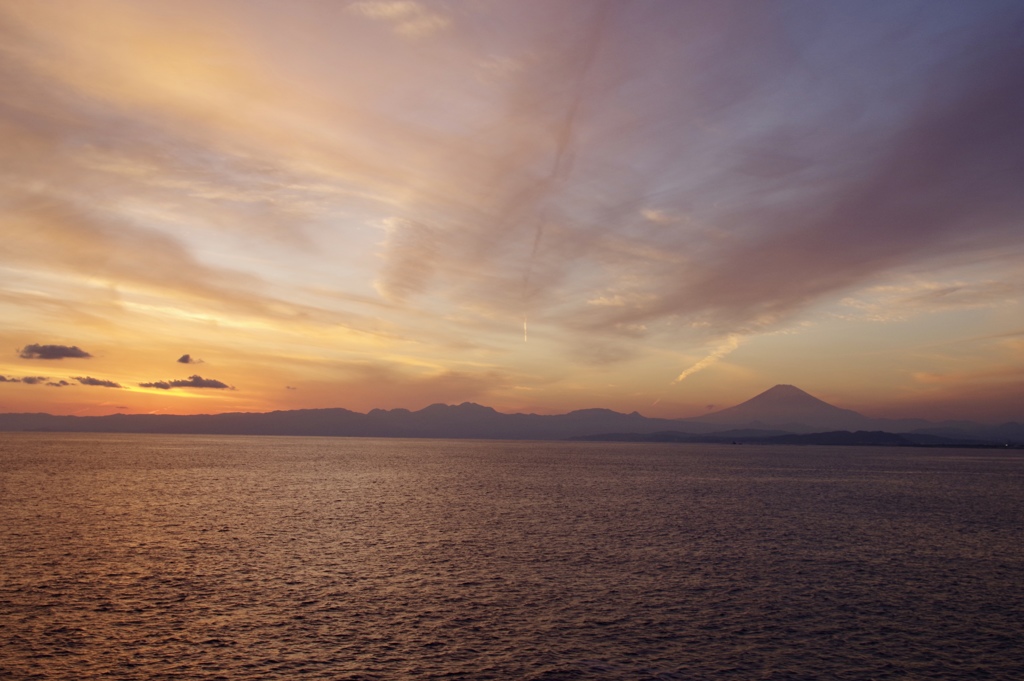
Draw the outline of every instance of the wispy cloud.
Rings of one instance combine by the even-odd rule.
[[[402,301],[417,293],[425,293],[431,277],[437,265],[437,251],[438,237],[432,229],[421,222],[399,219],[391,219],[385,222],[386,238],[383,244],[384,250],[384,265],[376,285],[378,292],[389,300]]]
[[[411,37],[428,35],[445,28],[450,24],[450,19],[439,13],[431,10],[423,3],[412,0],[359,0],[347,6],[350,12],[373,19],[382,20],[392,23],[397,33]]]
[[[672,383],[679,383],[694,374],[713,365],[739,347],[741,338],[737,335],[731,335],[726,338],[724,342],[716,348],[709,354],[680,373]]]
[[[917,279],[906,282],[901,282],[871,287],[854,295],[843,298],[839,303],[844,310],[836,315],[845,319],[883,322],[907,320],[917,315],[942,311],[987,308],[1009,304],[1024,298],[1024,282],[1004,281],[938,281]]]
[[[665,359],[683,347],[711,349],[678,380],[720,360],[737,345],[821,315],[844,323],[991,307],[993,332],[1019,296],[1024,174],[1024,49],[1018,35],[1024,12],[1019,3],[998,1],[958,6],[918,2],[791,4],[559,2],[458,3],[405,0],[247,5],[212,3],[131,3],[97,0],[87,4],[7,3],[0,10],[0,64],[8,105],[0,108],[1,266],[14,274],[0,293],[3,311],[37,338],[74,338],[87,347],[114,347],[126,328],[162,344],[159,356],[176,356],[182,348],[224,348],[223,333],[240,331],[249,361],[316,365],[400,354],[434,369],[439,393],[485,394],[490,370],[521,386],[523,374],[573,377],[565,385],[593,385],[595,372],[650,375],[663,386]],[[23,359],[73,359],[54,355],[37,344]],[[299,399],[279,389],[296,374],[282,371],[268,391]],[[399,371],[390,386],[429,384]],[[911,276],[938,288],[900,291]],[[158,389],[198,387],[153,380]]]

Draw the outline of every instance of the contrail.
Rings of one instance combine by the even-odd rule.
[[[609,10],[608,3],[602,3],[598,8],[591,25],[589,38],[585,44],[584,51],[576,81],[573,94],[558,133],[556,151],[549,177],[553,179],[566,179],[570,172],[574,158],[572,150],[573,134],[583,98],[584,88],[588,74],[596,58],[605,31]]]
[[[691,375],[712,365],[739,347],[740,343],[740,336],[734,334],[730,334],[722,345],[717,348],[707,356],[683,371],[672,383],[679,383]]]
[[[583,102],[586,82],[603,40],[609,13],[609,2],[601,2],[592,18],[584,41],[582,58],[579,63],[572,94],[556,132],[555,149],[551,167],[547,176],[539,179],[535,186],[527,190],[533,196],[533,203],[536,207],[542,197],[552,193],[556,185],[567,181],[572,169],[574,158],[574,132]],[[544,235],[545,217],[542,210],[536,219],[536,228],[531,251],[523,277],[523,307],[528,309],[530,296],[529,283]],[[524,343],[526,339],[526,323],[524,314]]]

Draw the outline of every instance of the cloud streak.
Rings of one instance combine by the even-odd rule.
[[[680,373],[673,382],[673,384],[679,383],[690,376],[711,366],[738,348],[740,344],[740,337],[737,335],[730,335],[726,340],[707,356],[689,367]]]

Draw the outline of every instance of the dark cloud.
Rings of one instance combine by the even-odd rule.
[[[169,390],[173,388],[198,388],[221,389],[234,389],[234,388],[220,381],[213,379],[205,379],[198,375],[192,375],[186,380],[159,381],[146,383],[139,383],[140,387],[151,388],[155,388],[163,390]]]
[[[676,315],[705,322],[714,331],[756,331],[788,319],[815,302],[870,281],[887,272],[952,256],[964,257],[1019,240],[1019,226],[1024,218],[1024,157],[1017,151],[1024,146],[1024,45],[1019,32],[1024,15],[1005,17],[1011,28],[958,34],[959,47],[916,72],[874,74],[894,91],[886,118],[873,118],[866,111],[844,123],[847,112],[824,112],[801,128],[780,123],[730,147],[741,156],[747,146],[771,167],[781,167],[774,155],[785,154],[802,158],[800,168],[782,162],[786,172],[775,179],[760,176],[755,183],[743,179],[747,172],[720,160],[706,168],[709,200],[680,188],[670,208],[714,229],[715,238],[688,245],[668,234],[662,237],[666,253],[676,253],[683,262],[649,263],[650,285],[658,300],[643,308],[606,308],[590,312],[600,328],[612,322],[642,322]],[[806,78],[802,88],[829,90],[841,76],[860,76],[852,66],[804,65],[791,79]],[[875,53],[899,54],[901,39],[877,37]],[[743,111],[760,100],[744,96],[735,101]],[[864,91],[857,107],[868,108],[872,93]],[[825,135],[825,128],[847,132]],[[921,39],[909,24],[908,35]]]
[[[0,376],[0,383],[5,382],[21,382],[21,380],[13,377],[8,377],[1,375]]]
[[[203,359],[194,358],[189,354],[185,354],[175,361],[179,363],[186,364],[199,364],[203,363]]]
[[[163,390],[168,390],[172,388],[171,383],[164,381],[156,381],[158,382],[140,383],[139,385],[140,387],[151,388],[155,388]]]
[[[285,389],[288,390],[296,390],[299,388],[292,386],[285,386]]]
[[[34,376],[26,376],[21,379],[21,382],[32,385],[43,383],[48,380],[48,377]]]
[[[19,350],[19,357],[26,359],[59,360],[66,358],[91,358],[92,355],[76,346],[31,344]]]
[[[114,381],[99,379],[87,376],[83,377],[71,377],[82,385],[114,388],[122,388],[122,386]]]
[[[47,382],[46,385],[52,387],[63,387],[71,385],[68,381],[64,380],[55,381]]]

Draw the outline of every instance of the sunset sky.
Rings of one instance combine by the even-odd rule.
[[[596,406],[660,417],[690,417],[736,404],[778,383],[793,384],[829,402],[873,416],[1024,420],[1024,5],[1020,2],[800,2],[516,0],[0,1],[0,411],[66,414],[193,413],[334,407],[362,410],[472,401],[507,412],[557,413]]]

